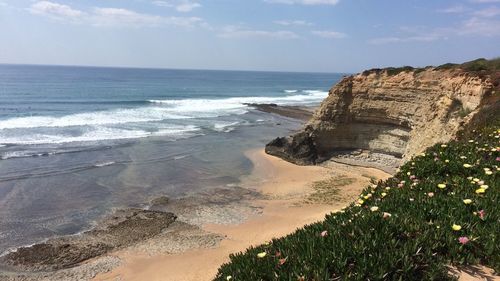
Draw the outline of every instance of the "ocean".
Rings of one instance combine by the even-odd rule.
[[[95,222],[113,210],[126,207],[146,207],[149,201],[157,196],[179,197],[208,188],[238,184],[240,177],[250,173],[252,166],[242,153],[247,150],[262,147],[275,137],[289,134],[301,126],[301,121],[258,111],[249,107],[248,103],[274,103],[280,105],[317,106],[327,95],[328,89],[342,78],[342,74],[148,69],[55,66],[0,65],[0,253],[19,246],[31,244],[54,236],[73,234],[92,227]]]

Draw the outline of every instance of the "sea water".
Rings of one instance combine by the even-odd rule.
[[[88,228],[97,220],[114,209],[126,207],[144,207],[149,200],[158,196],[178,197],[207,188],[237,184],[239,177],[250,172],[252,164],[242,155],[245,150],[261,147],[275,137],[289,134],[302,125],[300,121],[257,111],[246,105],[250,103],[274,103],[280,105],[316,106],[327,96],[328,89],[341,78],[342,74],[147,69],[9,65],[0,65],[0,253],[10,248],[28,244],[58,235],[73,234]]]

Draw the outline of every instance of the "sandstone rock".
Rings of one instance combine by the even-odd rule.
[[[495,86],[489,76],[466,72],[459,69],[438,69],[429,67],[425,69],[407,69],[395,74],[386,70],[368,71],[344,78],[331,89],[328,96],[302,131],[290,137],[275,139],[266,146],[266,152],[298,164],[314,164],[330,157],[339,151],[351,151],[360,149],[392,156],[403,161],[437,143],[446,142],[456,137],[457,133],[476,116],[484,115],[483,111],[498,116],[498,93],[495,93]]]

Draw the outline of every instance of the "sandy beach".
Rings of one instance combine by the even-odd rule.
[[[124,251],[113,253],[122,260],[122,265],[108,273],[98,275],[93,280],[211,280],[215,275],[219,266],[223,263],[228,261],[229,254],[245,250],[249,246],[264,243],[275,237],[279,237],[292,232],[299,227],[320,220],[327,214],[345,206],[353,200],[369,181],[370,177],[381,179],[389,177],[387,173],[371,168],[355,167],[342,164],[329,163],[328,168],[319,166],[297,166],[266,154],[261,150],[254,150],[246,153],[255,166],[252,174],[242,179],[242,187],[257,191],[262,194],[262,198],[251,200],[250,204],[261,209],[260,214],[252,216],[244,222],[237,224],[204,224],[200,227],[205,231],[217,234],[224,237],[218,245],[210,248],[192,249],[181,253],[152,255],[147,253]],[[343,182],[349,184],[339,187],[339,192],[332,204],[324,204],[307,199],[316,192],[313,187],[314,182],[332,179],[351,179]]]

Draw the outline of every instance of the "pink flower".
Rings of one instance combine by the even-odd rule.
[[[496,161],[500,161],[500,157],[498,157],[497,156]]]
[[[459,237],[458,240],[460,244],[464,245],[468,243],[469,242],[469,238],[464,236],[465,237]]]
[[[479,212],[478,210],[478,214],[481,219],[484,219],[485,213],[485,211],[484,210],[480,210]]]
[[[279,265],[281,265],[285,264],[287,259],[285,258],[281,259],[279,259]]]
[[[320,236],[321,234],[321,237],[325,237],[329,234],[328,233],[325,229],[325,231],[321,232]]]
[[[405,185],[403,183],[399,183],[398,186],[400,188],[401,188]]]
[[[416,176],[415,175],[411,175],[410,178],[412,180],[416,179]]]
[[[433,197],[434,195],[434,193],[433,192],[429,192],[428,195],[428,197]]]

